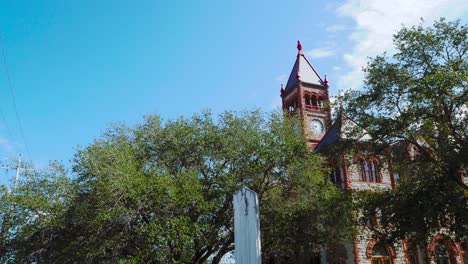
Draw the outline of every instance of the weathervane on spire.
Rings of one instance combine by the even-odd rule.
[[[300,53],[302,50],[302,46],[300,40],[298,40],[297,44],[297,48]]]

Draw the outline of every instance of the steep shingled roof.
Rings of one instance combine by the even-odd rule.
[[[298,81],[311,84],[316,85],[324,86],[324,82],[316,71],[307,59],[302,51],[302,46],[299,40],[297,45],[298,51],[297,57],[292,70],[289,77],[285,90],[287,92],[295,86]]]
[[[361,127],[354,121],[348,117],[340,109],[340,113],[337,116],[337,118],[322,139],[314,149],[315,152],[320,152],[326,149],[330,145],[344,139],[350,138],[350,136],[355,139],[359,141],[366,141],[371,139],[370,135],[367,133],[366,129]],[[349,131],[350,132],[357,127],[359,132],[357,135],[348,135]]]

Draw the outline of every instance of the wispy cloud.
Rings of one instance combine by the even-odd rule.
[[[411,26],[420,23],[422,17],[428,25],[440,17],[445,17],[449,19],[460,17],[468,12],[468,1],[464,0],[414,0],[410,1],[406,0],[384,1],[352,0],[347,0],[344,4],[338,7],[336,11],[339,15],[352,18],[357,25],[350,32],[349,39],[353,42],[352,49],[342,56],[350,70],[339,78],[338,85],[338,89],[359,88],[362,84],[363,76],[362,69],[366,64],[368,57],[373,57],[387,51],[392,54],[392,37],[394,33],[404,25]]]
[[[336,51],[330,48],[315,48],[317,49],[313,49],[305,53],[311,58],[322,58],[334,56],[336,53]]]

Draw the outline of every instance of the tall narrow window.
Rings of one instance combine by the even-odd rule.
[[[341,187],[342,180],[341,177],[340,169],[339,167],[335,167],[332,171],[330,175],[330,179],[333,183],[339,187]]]
[[[317,106],[317,100],[316,96],[312,96],[312,104],[313,106]]]
[[[367,181],[371,182],[372,180],[372,176],[370,172],[369,164],[366,160],[362,161],[364,162],[365,168],[365,173],[367,176]]]
[[[373,180],[375,180],[377,182],[381,182],[381,179],[379,171],[378,164],[376,160],[371,160],[371,169]]]
[[[366,181],[366,167],[365,163],[366,164],[365,160],[361,159],[360,161],[359,159],[358,166],[359,164],[360,180],[362,181]]]

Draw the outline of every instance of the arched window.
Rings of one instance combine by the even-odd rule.
[[[318,97],[318,107],[322,108],[323,106],[323,98],[322,97]]]
[[[314,96],[312,96],[312,104],[313,106],[317,106],[317,98],[314,94]]]
[[[436,234],[432,239],[430,243],[429,242],[428,252],[433,260],[437,264],[457,264],[457,256],[460,252],[456,245],[450,238],[445,235],[440,234]]]
[[[359,178],[361,181],[370,182],[381,182],[381,177],[379,163],[378,159],[374,158],[367,159],[363,158],[359,158],[358,162]]]
[[[288,112],[291,113],[292,113],[297,109],[298,105],[298,101],[296,100],[293,101],[292,100],[287,108]]]
[[[372,264],[391,264],[392,262],[390,255],[386,247],[379,243],[374,246],[372,250]]]
[[[435,258],[435,262],[438,264],[449,264],[451,263],[447,249],[443,244],[440,243],[436,245],[434,252]]]
[[[305,97],[305,103],[306,105],[310,105],[311,104],[310,97],[311,96],[307,95]]]

